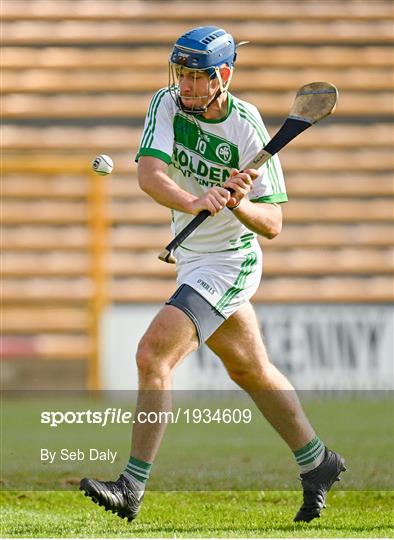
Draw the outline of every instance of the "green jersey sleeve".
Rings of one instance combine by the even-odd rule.
[[[144,128],[138,152],[134,161],[138,161],[141,156],[152,156],[162,160],[169,165],[172,161],[173,146],[174,140],[173,120],[169,93],[167,88],[164,88],[155,93],[152,99],[145,119]]]

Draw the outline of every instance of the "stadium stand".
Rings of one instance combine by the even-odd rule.
[[[280,155],[286,177],[290,202],[284,208],[284,232],[273,241],[265,241],[265,278],[254,299],[266,302],[386,303],[393,301],[393,217],[392,44],[392,0],[330,2],[299,0],[288,2],[265,1],[236,3],[199,1],[194,3],[164,2],[141,2],[125,0],[102,0],[93,4],[88,0],[3,0],[2,157],[3,286],[2,349],[4,359],[73,360],[91,367],[88,385],[98,385],[93,363],[97,352],[98,313],[105,302],[163,302],[174,289],[174,268],[157,261],[157,254],[171,237],[168,211],[152,202],[137,186],[134,159],[146,109],[153,90],[167,84],[166,64],[171,43],[187,28],[209,23],[223,25],[239,40],[250,40],[252,44],[241,49],[231,91],[258,106],[273,134],[289,110],[296,88],[311,80],[328,80],[339,86],[340,100],[335,116],[302,135]],[[99,153],[110,154],[116,166],[112,176],[100,180],[89,171],[92,158]]]

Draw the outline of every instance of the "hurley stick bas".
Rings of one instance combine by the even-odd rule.
[[[335,109],[338,97],[338,93],[337,89],[333,84],[326,82],[312,82],[301,87],[297,92],[293,105],[287,118],[279,130],[268,143],[244,169],[252,168],[258,169],[275,154],[288,144],[292,140],[315,123],[332,113]],[[159,259],[165,262],[173,264],[176,262],[174,252],[199,225],[211,215],[208,210],[203,210],[190,221],[188,225],[181,230],[159,255]]]

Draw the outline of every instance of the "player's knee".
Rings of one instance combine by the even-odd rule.
[[[255,372],[249,369],[238,368],[236,369],[232,369],[228,371],[230,377],[232,381],[233,381],[238,385],[242,387],[246,384],[255,379],[256,375]]]
[[[260,387],[270,379],[269,372],[269,366],[259,365],[241,367],[228,370],[229,376],[237,385],[246,390],[251,389],[255,387]]]
[[[156,342],[146,337],[143,337],[139,343],[137,350],[136,359],[137,366],[140,377],[153,376],[160,376],[168,374],[171,370],[165,358],[160,353],[160,349],[159,351]]]

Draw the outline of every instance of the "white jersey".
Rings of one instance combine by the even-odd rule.
[[[169,164],[168,174],[182,189],[199,197],[212,187],[219,187],[229,178],[232,168],[243,170],[270,139],[267,131],[256,107],[229,94],[228,112],[226,117],[216,120],[208,120],[200,116],[194,117],[185,113],[178,108],[171,97],[167,88],[162,88],[153,97],[145,121],[144,130],[136,160],[141,156],[154,156]],[[249,247],[256,235],[243,225],[229,209],[225,208],[214,216],[210,217],[193,232],[182,245],[184,249],[202,253],[210,253],[236,250]],[[288,200],[282,170],[278,157],[274,156],[260,168],[260,175],[254,182],[253,190],[249,194],[249,199],[253,202],[281,203]],[[194,216],[173,209],[173,229],[174,235],[180,232],[191,220]]]

